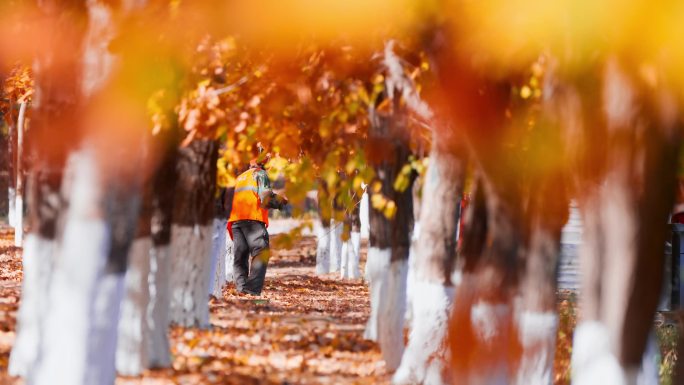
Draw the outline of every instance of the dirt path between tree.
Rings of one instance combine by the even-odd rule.
[[[212,329],[206,330],[173,327],[170,331],[173,363],[173,369],[148,371],[138,378],[118,378],[116,385],[222,384],[389,384],[377,344],[363,339],[363,331],[369,312],[368,287],[360,280],[341,280],[334,274],[315,276],[315,240],[308,237],[297,242],[291,250],[274,249],[263,295],[259,299],[238,295],[231,284],[223,291],[223,298],[210,301]],[[7,363],[14,338],[16,310],[19,302],[21,275],[20,249],[12,248],[11,234],[0,229],[0,384],[21,384],[23,381],[7,376]],[[365,246],[361,252],[365,261]]]

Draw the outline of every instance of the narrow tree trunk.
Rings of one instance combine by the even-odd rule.
[[[222,298],[222,290],[225,285],[226,269],[225,263],[226,259],[226,243],[227,229],[226,231],[227,218],[214,218],[213,223],[211,255],[211,262],[212,266],[210,274],[209,290],[209,294],[216,298]]]
[[[11,227],[15,227],[15,220],[16,208],[15,210],[16,198],[16,129],[13,122],[8,125],[7,147],[8,147],[7,155],[8,167],[8,223]],[[11,119],[12,114],[10,114],[10,121]]]
[[[412,286],[414,300],[411,312],[413,317],[408,346],[401,360],[401,365],[392,379],[394,384],[445,384],[449,382],[447,370],[448,346],[446,338],[450,313],[454,294],[454,288],[451,281],[451,274],[456,255],[456,231],[459,220],[460,197],[463,193],[464,167],[463,160],[455,155],[453,139],[435,134],[428,169],[423,182],[422,196],[431,198],[423,199],[420,209],[420,229],[415,246],[415,277]]]
[[[550,178],[540,183],[533,183],[527,216],[531,223],[530,236],[526,252],[520,286],[522,297],[516,309],[516,320],[518,336],[522,349],[522,355],[515,379],[517,384],[553,384],[553,366],[557,328],[556,304],[557,300],[557,273],[560,248],[561,231],[568,218],[568,201],[564,187],[563,178],[560,174],[557,178]]]
[[[329,267],[328,271],[332,273],[338,272],[341,270],[342,262],[342,254],[343,240],[342,242],[343,227],[344,223],[341,221],[337,221],[333,219],[330,225],[331,228],[329,234],[330,242],[329,251]]]
[[[152,193],[151,180],[146,180],[145,184],[141,209],[137,227],[137,233],[130,250],[128,266],[125,277],[123,300],[121,306],[121,313],[118,326],[118,336],[116,356],[116,369],[119,374],[129,376],[138,376],[149,366],[150,346],[151,346],[148,308],[150,301],[150,288],[148,283],[150,273],[152,241],[151,237]]]
[[[21,102],[20,107],[17,124],[17,138],[16,185],[16,192],[14,210],[15,247],[22,247],[24,228],[23,214],[24,208],[23,203],[24,189],[22,164],[23,162],[24,131],[27,105],[27,102]]]
[[[406,112],[400,107],[398,98],[394,100],[394,113],[388,117],[372,116],[374,121],[369,140],[371,147],[369,153],[373,152],[371,161],[374,165],[381,186],[381,193],[396,205],[396,211],[391,219],[385,213],[373,208],[369,214],[370,223],[369,246],[367,264],[371,302],[371,314],[366,327],[365,337],[378,340],[388,371],[395,371],[399,366],[404,348],[404,320],[405,316],[407,263],[410,243],[410,236],[413,225],[413,213],[411,187],[414,178],[411,174],[409,185],[404,191],[395,191],[394,184],[403,166],[408,163],[410,152],[408,140],[407,119]]]
[[[234,282],[235,277],[234,270],[234,244],[231,238],[228,235],[225,240],[226,240],[225,247],[225,278],[226,282]]]
[[[414,183],[412,190],[413,200],[414,218],[416,219],[411,236],[411,243],[408,260],[407,285],[407,290],[406,325],[409,330],[412,330],[414,304],[416,291],[414,290],[415,288],[417,264],[416,249],[416,244],[420,234],[420,217],[421,195],[423,184],[423,177],[419,176]]]
[[[323,181],[320,179],[317,195],[317,200],[319,219],[319,226],[317,226],[317,230],[316,274],[327,274],[330,270],[331,225],[332,207],[329,200],[329,196]]]
[[[359,264],[360,252],[360,240],[361,236],[360,231],[360,207],[359,209],[360,198],[355,204],[347,220],[346,226],[348,227],[350,232],[349,239],[343,242],[342,253],[342,261],[341,278],[356,279],[361,276]]]
[[[216,142],[211,139],[196,140],[179,150],[178,179],[172,228],[171,287],[172,292],[171,303],[171,321],[181,326],[192,327],[192,326],[207,327],[209,323],[208,296],[207,292],[210,270],[210,258],[214,201],[214,195],[216,180],[216,163],[218,151]]]
[[[174,138],[174,132],[162,134],[158,140],[161,157],[160,166],[152,181],[152,218],[151,233],[153,244],[150,257],[150,265],[149,284],[150,300],[148,308],[148,320],[151,344],[149,354],[149,368],[162,368],[171,366],[171,355],[168,337],[168,328],[170,320],[170,310],[171,288],[170,284],[171,274],[170,246],[173,208],[175,197],[176,166],[177,156],[177,142]]]

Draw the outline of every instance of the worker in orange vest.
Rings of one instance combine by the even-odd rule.
[[[288,203],[287,199],[274,193],[271,188],[270,181],[264,167],[269,156],[263,156],[263,149],[259,146],[259,155],[250,162],[250,168],[239,176],[236,181],[231,213],[228,222],[227,227],[234,244],[234,278],[238,292],[260,296],[263,286],[269,257],[268,212],[268,208],[283,209]]]

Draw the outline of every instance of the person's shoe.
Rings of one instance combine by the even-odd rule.
[[[260,293],[258,293],[248,289],[242,289],[237,291],[241,294],[246,294],[254,296],[260,296]]]

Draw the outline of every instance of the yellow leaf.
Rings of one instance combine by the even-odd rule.
[[[397,208],[395,203],[391,200],[388,200],[383,210],[383,214],[384,214],[386,218],[391,219],[395,216]]]

